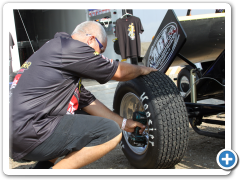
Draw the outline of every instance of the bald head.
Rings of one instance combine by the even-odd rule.
[[[86,36],[86,34],[94,35],[101,43],[106,43],[107,41],[107,37],[106,32],[100,23],[98,23],[94,21],[86,21],[82,23],[77,26],[73,32],[72,35],[82,36]]]

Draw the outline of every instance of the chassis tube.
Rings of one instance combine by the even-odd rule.
[[[196,85],[195,80],[196,82],[196,74],[195,69],[192,69],[190,72],[190,81],[191,95],[191,101],[192,103],[196,103],[197,102],[197,98]]]

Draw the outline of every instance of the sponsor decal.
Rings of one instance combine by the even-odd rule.
[[[161,70],[166,64],[172,55],[179,40],[180,34],[178,34],[178,27],[176,23],[174,22],[170,22],[165,26],[157,36],[151,48],[148,59],[148,66],[151,67]]]
[[[96,56],[97,55],[99,55],[99,53],[95,51],[93,54]]]
[[[17,74],[14,79],[10,89],[12,89],[16,87],[19,80],[22,74]]]
[[[21,67],[21,68],[18,72],[18,73],[22,73],[26,70],[29,69],[30,65],[31,67],[31,62],[26,61]]]
[[[67,113],[65,114],[74,114],[74,112],[78,109],[79,103],[80,95],[78,87],[75,89],[75,90],[73,95],[70,101],[67,109]]]
[[[67,113],[68,114],[74,114],[74,110],[75,112],[78,108],[78,100],[75,96],[75,93],[72,97],[72,98],[68,106]]]
[[[110,63],[113,64],[113,59],[109,59]]]
[[[81,88],[81,84],[82,78],[80,78],[78,83],[79,83],[77,88],[76,88],[72,97],[70,101],[67,109],[67,113],[65,114],[74,114],[77,109],[78,109],[80,96]]]
[[[21,69],[17,72],[19,73],[23,73],[25,69]]]
[[[110,59],[106,57],[103,55],[101,55],[103,59],[107,60],[108,61],[112,64],[113,64],[113,59]]]
[[[22,68],[29,69],[30,65],[31,67],[31,62],[26,61],[21,67]]]
[[[132,41],[133,40],[135,39],[135,28],[132,22],[129,26],[128,31],[129,32],[128,35]]]
[[[112,64],[113,64],[113,59],[110,59],[101,54],[99,54],[99,53],[95,51],[93,54],[96,55],[101,55],[103,59],[107,60],[108,61]]]
[[[9,101],[12,96],[12,89],[14,89],[17,85],[20,78],[22,74],[17,74],[14,79],[10,88],[9,95]],[[10,101],[9,102],[10,104]]]

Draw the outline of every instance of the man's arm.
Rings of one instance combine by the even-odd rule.
[[[128,63],[120,62],[119,63],[118,68],[116,72],[112,78],[112,80],[121,81],[127,81],[135,78],[141,75],[146,75],[153,71],[157,71],[157,69],[152,68],[143,66],[133,65]],[[105,118],[110,119],[116,122],[119,126],[121,128],[123,120],[124,119],[120,116],[116,114],[107,108],[106,106],[96,99],[96,100],[89,105],[83,108],[84,111],[91,115],[97,116]],[[145,127],[144,125],[138,122],[128,119],[124,130],[128,132],[133,132],[134,130],[137,126],[141,128],[139,132],[140,134],[144,131]]]
[[[152,68],[148,67],[135,65],[127,63],[121,62],[119,62],[118,68],[116,72],[112,78],[112,80],[121,81],[127,81],[135,78],[141,75],[146,75],[153,71],[157,71],[157,69]]]
[[[122,117],[108,109],[107,107],[98,100],[97,99],[89,105],[83,108],[84,111],[91,115],[96,116],[97,116],[113,120],[113,121],[117,122],[117,123],[121,129],[123,119]],[[135,127],[139,127],[142,129],[138,132],[141,134],[144,131],[145,127],[144,125],[138,122],[134,121],[130,119],[128,119],[124,130],[128,132],[133,132]]]

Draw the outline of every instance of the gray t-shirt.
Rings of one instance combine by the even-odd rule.
[[[140,35],[138,35],[144,31],[143,27],[139,18],[134,16],[131,16],[126,18],[120,19],[119,18],[116,22],[115,36],[118,38],[121,56],[124,59],[128,58],[137,57],[141,56],[141,44]]]

